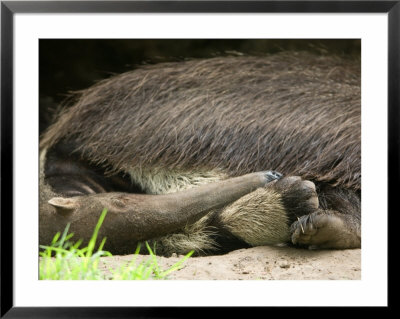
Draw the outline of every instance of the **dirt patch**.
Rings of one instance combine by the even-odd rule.
[[[270,247],[264,246],[237,250],[221,256],[192,257],[185,261],[183,268],[170,274],[167,279],[186,280],[290,280],[361,280],[361,249],[347,250],[328,250],[318,251],[298,249],[289,247]],[[103,257],[99,267],[107,272],[108,267],[116,268],[119,264],[132,260],[132,255],[121,256]],[[158,257],[158,262],[162,270],[167,269],[184,256]],[[139,262],[150,257],[139,255],[137,261]]]

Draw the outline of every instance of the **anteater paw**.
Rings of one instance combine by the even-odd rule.
[[[318,210],[315,212],[301,217],[292,224],[290,230],[292,243],[301,246],[305,246],[311,249],[316,249],[335,248],[339,249],[348,248],[355,248],[360,247],[360,236],[349,227],[346,225],[346,221],[341,215],[328,211]]]
[[[284,177],[267,185],[269,187],[279,194],[287,216],[290,219],[296,218],[296,216],[301,216],[312,213],[318,209],[319,204],[315,186],[311,181],[303,180],[297,176],[290,176],[288,177]]]

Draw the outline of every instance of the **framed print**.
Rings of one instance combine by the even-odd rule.
[[[336,306],[389,306],[388,239],[389,213],[397,211],[396,195],[399,173],[399,26],[400,4],[394,1],[1,1],[1,317],[135,317],[154,316],[177,317],[186,315],[187,307],[219,307],[271,307]]]

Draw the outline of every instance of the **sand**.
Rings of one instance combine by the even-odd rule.
[[[185,261],[181,269],[170,273],[167,279],[174,280],[361,280],[361,249],[343,250],[310,250],[287,247],[277,247],[263,246],[236,250],[224,255],[199,257],[192,257]],[[115,268],[120,264],[132,260],[132,254],[123,256],[104,257],[99,265],[101,269],[107,271],[110,267]],[[158,263],[161,269],[166,270],[184,256],[173,256],[168,258],[164,257],[158,257]],[[140,262],[150,257],[139,255],[137,261]]]

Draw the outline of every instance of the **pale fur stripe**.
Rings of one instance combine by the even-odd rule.
[[[39,176],[42,180],[44,177],[44,171],[45,163],[46,159],[47,149],[44,149],[40,151],[39,158]]]
[[[287,216],[280,195],[270,189],[266,189],[260,188],[253,192],[244,196],[230,205],[226,207],[220,215],[220,220],[231,233],[253,246],[278,244],[283,242],[287,242],[290,238]]]
[[[228,176],[221,171],[216,169],[208,171],[189,171],[185,172],[155,168],[135,168],[128,171],[128,173],[134,183],[140,186],[142,190],[149,194],[164,194],[173,193],[205,184],[220,181]]]

